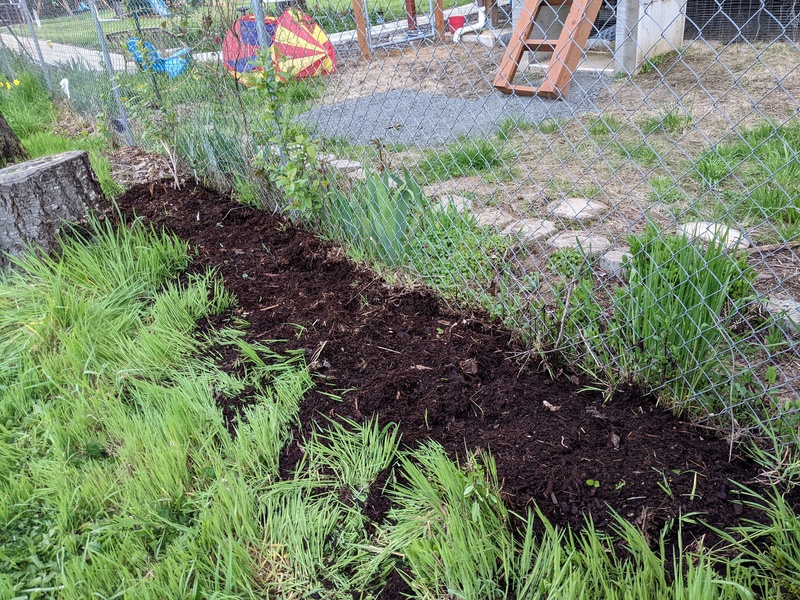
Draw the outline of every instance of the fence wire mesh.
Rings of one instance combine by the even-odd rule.
[[[800,404],[800,237],[799,2],[706,0],[590,1],[569,3],[536,1],[398,0],[214,1],[164,4],[161,0],[98,0],[3,5],[2,70],[9,81],[35,66],[77,114],[100,119],[109,132],[176,161],[197,178],[270,209],[283,211],[347,245],[355,256],[418,277],[453,304],[478,307],[512,327],[529,349],[529,359],[570,373],[584,384],[610,394],[636,384],[736,437],[749,432],[794,436]],[[501,93],[496,87],[549,90],[554,98]],[[559,39],[565,43],[515,51],[526,38]],[[264,27],[251,15],[264,13]]]

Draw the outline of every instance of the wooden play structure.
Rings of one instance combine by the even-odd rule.
[[[503,93],[527,96],[535,95],[552,99],[559,99],[567,94],[574,73],[581,59],[595,20],[604,0],[525,0],[522,15],[516,24],[508,47],[494,81],[494,87]],[[525,51],[536,52],[553,52],[543,81],[539,86],[517,85],[513,83]],[[569,6],[569,12],[557,39],[537,39],[531,38],[541,11],[545,6],[556,7]]]

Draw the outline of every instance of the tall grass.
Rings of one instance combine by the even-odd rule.
[[[68,240],[59,258],[29,256],[0,280],[0,460],[0,588],[5,596],[82,598],[121,595],[145,598],[201,596],[252,597],[257,586],[251,547],[262,540],[256,514],[257,493],[277,474],[278,455],[303,394],[310,384],[300,356],[283,357],[244,342],[235,330],[199,337],[195,331],[196,320],[218,313],[233,303],[213,274],[192,275],[177,283],[190,258],[186,245],[171,237],[155,235],[142,228],[116,230],[96,223],[89,238]],[[232,438],[216,405],[216,397],[241,394],[254,404],[251,421]],[[240,350],[243,375],[234,377],[219,370],[211,359],[198,356],[211,350],[214,344],[233,345]]]

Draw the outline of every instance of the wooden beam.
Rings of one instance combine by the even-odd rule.
[[[365,18],[365,13],[363,4],[364,0],[353,0],[353,6],[354,16],[356,23],[356,29],[358,45],[363,58],[370,59],[372,55],[368,42],[367,33],[367,24]]]

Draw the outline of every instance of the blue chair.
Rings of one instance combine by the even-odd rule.
[[[182,48],[172,55],[166,58],[161,56],[159,52],[152,43],[132,37],[128,39],[126,46],[134,60],[142,70],[161,73],[165,73],[171,78],[175,78],[182,74],[191,64],[191,48]]]

